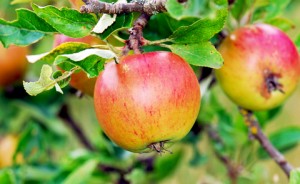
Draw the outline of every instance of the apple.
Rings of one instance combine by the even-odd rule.
[[[270,25],[264,24],[255,24],[242,27],[236,30],[225,39],[219,47],[219,51],[224,59],[224,65],[222,68],[215,71],[216,76],[222,88],[231,100],[241,107],[250,110],[258,111],[263,110],[268,110],[276,107],[283,103],[291,94],[295,89],[299,79],[300,71],[300,65],[298,52],[294,44],[286,34],[280,30]]]
[[[121,147],[132,152],[147,152],[152,151],[163,152],[168,146],[184,137],[191,129],[196,119],[200,106],[200,89],[197,78],[189,64],[177,55],[170,52],[150,52],[148,53],[132,55],[121,57],[119,64],[112,62],[106,64],[105,69],[97,78],[94,95],[94,104],[97,118],[103,130],[109,138]]]
[[[13,165],[13,157],[17,147],[18,141],[18,137],[14,135],[7,135],[1,138],[0,139],[0,168],[7,167]],[[17,163],[21,163],[23,160],[22,155],[18,154],[16,160]]]
[[[84,93],[90,95],[88,96],[93,96],[95,83],[96,83],[96,78],[88,78],[86,73],[82,71],[72,74],[71,78],[70,85],[76,89],[77,89]],[[55,35],[54,47],[56,47],[61,44],[63,43],[70,42],[81,42],[86,43],[91,45],[102,44],[104,42],[97,38],[92,36],[88,36],[81,38],[71,38],[61,34],[57,34],[59,35]]]
[[[29,49],[26,47],[11,46],[8,48],[4,48],[1,43],[0,46],[0,88],[10,85],[16,82],[21,80],[25,74],[28,63],[26,57],[28,53]]]

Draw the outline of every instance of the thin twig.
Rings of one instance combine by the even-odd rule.
[[[240,173],[241,173],[242,169],[242,166],[239,164],[235,163],[227,156],[223,154],[222,154],[216,150],[215,149],[215,153],[218,159],[226,166],[228,174],[228,176],[230,179],[232,184],[236,184]],[[216,144],[218,144],[222,146],[223,147],[225,147],[223,140],[221,138],[218,133],[214,128],[210,126],[206,126],[207,133],[209,138]]]
[[[240,111],[243,116],[245,120],[245,122],[249,129],[250,135],[254,138],[260,143],[262,147],[269,155],[278,165],[285,173],[289,178],[290,174],[290,173],[293,168],[287,161],[283,155],[274,147],[270,141],[264,134],[262,131],[260,125],[259,127],[259,123],[251,111],[247,110],[241,108]]]
[[[92,151],[96,150],[94,148],[84,133],[78,125],[73,119],[70,115],[69,112],[67,105],[63,105],[60,110],[58,114],[58,115],[72,130],[77,136],[78,140],[88,149]]]
[[[134,23],[133,27],[130,29],[129,30],[130,35],[128,40],[126,40],[126,44],[123,50],[123,55],[126,55],[131,49],[133,50],[135,54],[137,54],[141,53],[141,45],[142,47],[145,43],[145,40],[143,36],[143,29],[146,25],[151,16],[152,15],[149,15],[144,13],[140,15],[140,16]]]
[[[83,0],[83,1],[86,5],[82,6],[80,10],[83,13],[101,13],[114,14],[118,14],[134,12],[138,12],[145,13],[149,15],[155,14],[161,12],[165,12],[166,10],[165,5],[167,0],[147,0],[143,3],[138,2],[124,3],[110,3],[102,2],[98,0]]]

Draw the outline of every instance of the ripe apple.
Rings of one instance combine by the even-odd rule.
[[[11,166],[13,163],[13,157],[17,147],[18,141],[18,137],[13,135],[7,135],[1,138],[0,139],[0,168]],[[23,160],[22,155],[17,155],[16,163],[21,163]]]
[[[121,147],[132,152],[147,152],[151,151],[163,152],[165,144],[169,145],[185,136],[193,126],[200,108],[200,88],[196,77],[191,67],[180,57],[170,52],[152,52],[148,53],[125,56],[120,59],[120,63],[111,62],[106,65],[104,71],[100,73],[97,79],[94,95],[94,104],[97,117],[102,128],[108,137]]]
[[[300,73],[300,67],[299,56],[296,47],[286,34],[280,30],[270,25],[264,24],[257,24],[253,25],[249,25],[238,29],[228,36],[218,48],[224,59],[224,66],[215,72],[218,80],[221,86],[230,99],[243,108],[250,110],[267,110],[281,105],[294,90],[298,82]]]
[[[27,56],[29,48],[25,47],[11,46],[8,48],[4,48],[1,43],[0,46],[0,88],[2,88],[15,82],[20,81],[23,77],[25,73],[28,63],[26,59],[26,54]]]
[[[77,89],[88,95],[93,96],[95,83],[96,83],[96,78],[88,78],[85,72],[81,71],[73,74],[72,74],[71,78],[70,85],[76,89]],[[59,35],[55,35],[55,39],[54,46],[55,47],[63,43],[68,42],[83,42],[92,45],[99,44],[103,44],[103,41],[92,36],[88,36],[81,38],[71,38],[61,34],[57,34]]]

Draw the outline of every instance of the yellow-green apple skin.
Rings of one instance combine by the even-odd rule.
[[[152,144],[164,142],[168,145],[183,138],[191,129],[196,119],[200,106],[200,88],[196,77],[191,67],[179,56],[170,52],[151,52],[148,53],[132,55],[121,58],[120,63],[110,62],[105,66],[105,70],[98,76],[94,94],[94,102],[96,114],[99,122],[106,135],[119,146],[127,150],[134,152],[147,152],[152,150],[148,147]]]
[[[27,65],[28,67],[28,62],[26,58],[27,53],[28,55],[29,49],[26,47],[11,46],[8,48],[4,48],[1,43],[0,46],[0,88],[10,85],[22,79],[26,71]]]
[[[96,83],[96,78],[88,78],[86,73],[82,71],[81,71],[73,74],[72,74],[70,82],[70,85],[76,89],[77,89],[84,93],[84,94],[88,94],[89,96],[93,96],[95,83]],[[88,36],[81,38],[71,38],[61,34],[56,34],[58,35],[55,35],[54,47],[58,46],[63,43],[70,42],[81,42],[86,43],[91,45],[102,44],[104,42],[97,38],[92,36]]]
[[[5,135],[4,137],[0,137],[0,168],[8,167],[12,165],[13,165],[13,157],[15,152],[17,148],[18,142],[19,140],[17,136],[13,135]],[[22,163],[23,161],[23,156],[20,154],[18,154],[16,158],[16,162],[18,163]]]
[[[296,48],[294,44],[286,34],[280,30],[272,26],[265,24],[255,24],[239,28],[236,30],[226,38],[220,46],[219,51],[224,59],[224,65],[222,68],[215,71],[216,76],[220,84],[224,91],[232,101],[241,107],[250,110],[258,111],[271,109],[276,107],[283,103],[291,94],[295,89],[299,79],[300,69],[299,56]],[[267,87],[269,76],[273,77],[273,82],[278,83],[281,89],[279,90],[271,90]],[[274,84],[270,83],[268,84],[272,86]]]

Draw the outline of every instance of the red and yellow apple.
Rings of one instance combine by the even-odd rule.
[[[181,139],[190,131],[196,119],[200,106],[200,88],[196,77],[192,69],[187,62],[177,55],[170,52],[150,52],[150,53],[130,55],[120,59],[120,63],[111,62],[106,65],[104,71],[100,73],[97,79],[94,95],[94,104],[97,117],[102,128],[108,137],[121,147],[132,152],[147,152],[153,150],[161,152],[164,145],[168,146],[172,143]]]
[[[26,47],[11,46],[8,48],[4,48],[1,43],[0,46],[0,88],[2,88],[15,82],[20,81],[23,77],[25,73],[28,63],[26,57],[28,53],[29,49]]]
[[[231,100],[241,107],[250,110],[268,110],[280,105],[287,99],[295,89],[299,79],[300,73],[300,64],[298,52],[294,44],[286,34],[280,30],[272,26],[265,24],[255,24],[239,28],[227,37],[219,47],[219,51],[224,59],[224,65],[222,68],[215,71],[216,76],[222,88]]]

